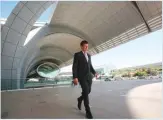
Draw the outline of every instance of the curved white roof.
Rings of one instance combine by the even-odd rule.
[[[120,45],[144,35],[162,28],[162,1],[138,1],[134,2],[128,1],[100,1],[96,2],[90,1],[70,1],[72,2],[59,1],[55,10],[53,14],[49,25],[45,25],[31,40],[26,46],[23,46],[25,40],[33,25],[37,19],[53,2],[47,2],[43,1],[39,2],[29,1],[28,2],[22,1],[17,5],[10,15],[2,29],[2,78],[16,78],[21,75],[25,76],[31,65],[42,59],[53,58],[58,60],[61,62],[58,62],[60,67],[71,64],[74,53],[80,50],[80,42],[84,39],[88,41],[90,45],[89,51],[92,55]]]

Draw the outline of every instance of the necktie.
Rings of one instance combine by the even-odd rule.
[[[86,52],[84,54],[87,61],[88,63],[88,56]]]

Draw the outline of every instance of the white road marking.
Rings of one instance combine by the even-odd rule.
[[[113,90],[109,90],[107,91],[111,91]]]
[[[121,94],[120,96],[124,97],[128,95],[125,94]]]

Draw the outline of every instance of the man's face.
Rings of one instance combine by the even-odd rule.
[[[83,44],[83,46],[81,46],[82,51],[84,51],[84,52],[88,51],[88,44]]]

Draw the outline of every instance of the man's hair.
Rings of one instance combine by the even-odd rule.
[[[82,45],[87,44],[89,43],[85,40],[83,40],[80,44],[80,46],[84,46]]]

